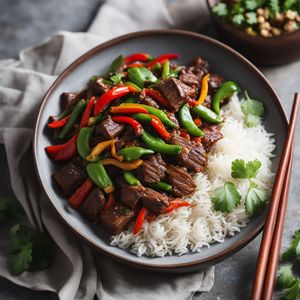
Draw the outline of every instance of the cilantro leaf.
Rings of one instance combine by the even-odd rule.
[[[286,289],[283,296],[284,296],[284,299],[288,300],[292,300],[299,299],[300,297],[300,280],[296,280],[295,282],[290,288]]]
[[[246,15],[246,22],[251,25],[256,24],[257,22],[257,17],[255,12],[248,12]]]
[[[17,217],[23,214],[24,213],[23,210],[17,201],[13,199],[2,197],[0,199],[0,224],[10,220],[11,219],[15,217]]]
[[[285,260],[294,258],[296,256],[299,262],[300,262],[300,230],[297,230],[294,234],[293,239],[289,247],[282,255],[282,259]]]
[[[212,12],[217,15],[220,16],[227,16],[228,14],[228,9],[226,4],[221,2],[219,2],[219,3],[215,5],[212,9]]]
[[[266,192],[261,190],[256,187],[256,184],[252,183],[251,183],[245,199],[245,203],[246,213],[251,217],[257,214],[260,210],[265,204],[267,199],[267,194]]]
[[[234,178],[242,179],[246,179],[255,178],[261,166],[261,162],[260,161],[256,159],[252,161],[248,161],[247,163],[242,159],[237,159],[232,162],[231,169],[231,176]]]
[[[243,14],[237,14],[233,16],[232,21],[233,23],[237,25],[241,25],[245,20],[245,18]]]
[[[257,1],[253,0],[246,0],[245,2],[245,6],[247,10],[255,10],[258,6],[258,5]]]
[[[284,10],[289,10],[292,6],[296,4],[297,0],[285,0],[283,4]]]
[[[12,255],[13,271],[18,274],[27,271],[39,270],[47,268],[50,264],[52,256],[52,251],[51,242],[48,236],[40,232],[32,230],[28,226],[17,224],[10,229],[10,235],[12,243]]]
[[[217,188],[215,189],[212,196],[212,202],[215,210],[216,210],[229,213],[240,204],[241,196],[238,191],[235,185],[231,182],[226,182],[223,187]]]
[[[269,3],[270,8],[272,13],[274,14],[280,11],[280,9],[279,0],[270,0]]]
[[[116,73],[115,75],[111,76],[110,80],[115,84],[116,84],[120,83],[122,79],[124,76],[124,74],[120,73]]]
[[[264,113],[264,108],[263,103],[259,101],[254,99],[251,99],[246,91],[245,92],[246,100],[242,102],[241,107],[241,109],[245,116],[247,126],[249,127],[253,127],[257,125],[260,121]]]
[[[29,270],[30,265],[32,261],[32,244],[29,242],[21,247],[19,251],[13,256],[13,269],[15,273],[19,274],[25,271]]]
[[[281,266],[277,274],[277,281],[280,288],[290,288],[295,283],[296,279],[293,274],[292,270],[292,266],[290,263],[289,265]]]

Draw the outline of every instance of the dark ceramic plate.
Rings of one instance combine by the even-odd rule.
[[[180,54],[179,64],[190,64],[196,56],[200,55],[209,61],[212,70],[228,79],[236,81],[254,97],[262,100],[266,108],[265,124],[268,131],[275,133],[277,144],[277,157],[274,161],[274,170],[278,169],[278,154],[281,153],[287,130],[287,120],[277,95],[260,71],[239,54],[230,48],[213,39],[194,33],[175,30],[165,30],[163,31],[150,31],[134,33],[119,37],[96,47],[79,58],[64,71],[49,89],[42,102],[36,124],[34,146],[36,165],[41,182],[50,201],[60,216],[71,229],[84,241],[96,249],[133,266],[148,269],[154,269],[164,271],[192,271],[204,265],[212,264],[229,256],[246,245],[261,232],[264,221],[264,213],[255,218],[239,233],[234,237],[229,238],[223,243],[215,243],[208,249],[204,248],[200,253],[188,254],[181,256],[169,256],[162,258],[136,257],[128,251],[109,246],[109,236],[101,230],[100,226],[93,225],[68,205],[66,201],[55,188],[51,180],[54,166],[45,153],[44,149],[49,143],[49,139],[45,131],[45,125],[48,120],[49,115],[59,115],[59,98],[62,92],[80,90],[84,88],[88,80],[92,75],[106,72],[111,61],[121,53],[125,55],[136,52],[147,52],[153,55],[171,52]]]
[[[284,34],[276,37],[266,38],[259,36],[252,36],[246,33],[219,17],[214,15],[211,11],[212,7],[221,0],[206,0],[213,20],[220,34],[221,39],[228,44],[239,51],[252,61],[261,65],[277,65],[289,63],[294,61],[300,59],[300,30]]]

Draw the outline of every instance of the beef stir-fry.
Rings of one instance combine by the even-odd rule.
[[[194,194],[196,186],[193,179],[194,174],[205,171],[208,154],[213,144],[222,138],[220,130],[220,104],[239,89],[236,84],[210,72],[208,63],[198,56],[191,66],[179,66],[172,61],[179,56],[175,54],[166,54],[156,57],[143,53],[138,53],[127,56],[120,56],[113,61],[106,76],[93,76],[89,81],[86,89],[80,92],[66,92],[61,95],[62,113],[56,117],[51,116],[47,125],[51,130],[53,144],[45,149],[49,157],[57,163],[57,170],[53,175],[53,180],[68,199],[69,204],[90,219],[100,223],[111,235],[125,231],[130,223],[135,222],[134,234],[139,232],[146,219],[150,223],[160,214],[167,214],[180,207],[190,205],[184,197]]]

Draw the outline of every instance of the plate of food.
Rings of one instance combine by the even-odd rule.
[[[259,70],[234,50],[211,38],[194,33],[177,30],[164,30],[133,33],[112,40],[100,45],[83,55],[67,68],[52,85],[43,99],[37,119],[34,142],[35,161],[40,180],[50,202],[67,225],[82,239],[96,249],[132,266],[161,271],[190,271],[222,260],[245,246],[262,230],[267,206],[271,196],[273,182],[287,130],[287,120],[277,95]]]

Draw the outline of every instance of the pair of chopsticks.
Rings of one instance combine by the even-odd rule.
[[[291,174],[294,146],[294,139],[299,103],[299,96],[296,92],[294,99],[288,130],[288,134],[284,146],[276,178],[274,183],[272,195],[268,211],[265,222],[263,235],[256,267],[255,279],[253,285],[251,300],[271,300],[272,298],[276,277],[276,271],[279,258],[285,214],[288,201],[288,197]]]

